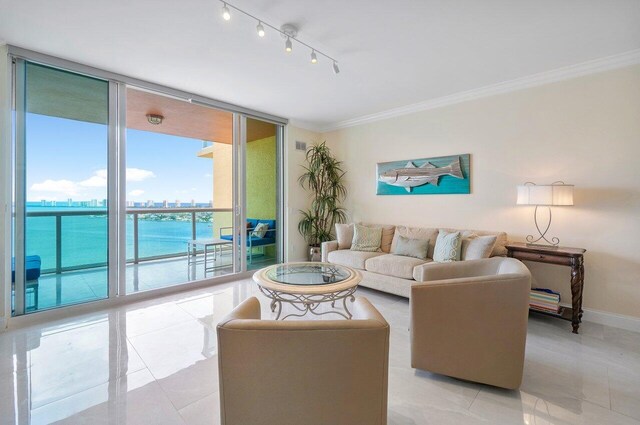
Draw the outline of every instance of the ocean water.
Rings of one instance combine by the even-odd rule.
[[[55,207],[37,207],[27,206],[27,212],[42,211],[50,212],[59,211],[96,211],[97,215],[63,216],[61,220],[61,239],[62,267],[73,267],[107,263],[108,235],[107,217],[105,208]],[[192,239],[191,221],[168,220],[166,216],[162,220],[140,219],[138,227],[140,258],[186,252],[188,240]],[[56,268],[56,219],[53,215],[45,217],[26,217],[26,255],[38,255],[42,258],[42,270]],[[129,214],[126,223],[126,239],[127,259],[133,259],[134,254],[133,227],[133,218]],[[196,222],[196,238],[210,238],[213,234],[213,222]],[[183,213],[185,218],[191,215]]]

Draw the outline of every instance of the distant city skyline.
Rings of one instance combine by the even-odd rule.
[[[63,204],[70,198],[75,202],[100,202],[107,198],[107,127],[102,125],[28,113],[27,118],[27,200],[32,203],[45,201],[50,203]],[[126,144],[126,199],[135,203],[145,203],[149,200],[188,203],[195,199],[196,203],[208,204],[212,198],[212,159],[198,158],[197,153],[202,147],[202,141],[157,133],[128,129]]]

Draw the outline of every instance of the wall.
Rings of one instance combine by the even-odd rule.
[[[270,219],[276,219],[277,187],[276,140],[275,136],[265,138],[247,143],[246,154],[246,190],[247,218]]]
[[[629,316],[640,317],[640,137],[640,65],[624,68],[416,113],[331,132],[322,135],[345,163],[349,193],[346,205],[353,219],[384,223],[482,229],[507,231],[512,240],[521,241],[533,231],[533,207],[515,206],[516,185],[526,182],[549,183],[560,180],[576,185],[574,207],[556,207],[553,211],[553,223],[550,233],[559,237],[562,245],[587,248],[584,308]],[[471,195],[375,196],[376,162],[458,154],[471,153]],[[568,268],[530,263],[536,285],[560,290],[565,301],[570,301]]]
[[[11,159],[10,140],[11,136],[10,107],[10,78],[9,74],[10,68],[10,63],[6,46],[0,46],[0,330],[6,326],[7,319],[10,314],[10,289],[11,285],[10,246],[9,238],[6,232],[10,232],[11,216],[11,194],[6,183],[10,181]]]
[[[285,144],[285,164],[284,177],[286,197],[285,196],[286,210],[285,223],[287,231],[287,242],[285,248],[287,261],[305,261],[307,256],[307,243],[298,231],[297,226],[301,217],[300,210],[304,210],[310,206],[310,199],[309,194],[298,184],[298,177],[302,174],[305,161],[305,152],[295,150],[295,142],[300,141],[305,142],[309,146],[314,143],[320,142],[323,140],[320,134],[316,132],[300,128],[290,124],[286,127]]]

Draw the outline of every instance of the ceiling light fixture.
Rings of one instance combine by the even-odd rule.
[[[223,2],[222,15],[223,19],[227,21],[229,21],[231,18],[230,11],[226,3]]]
[[[257,29],[257,33],[259,37],[264,37],[265,35],[265,31],[263,26],[260,20],[256,28]]]
[[[149,124],[156,125],[160,125],[162,122],[164,118],[162,115],[156,114],[147,114],[146,116],[149,123]]]
[[[285,45],[285,51],[288,53],[292,52],[293,48],[293,40],[311,50],[311,63],[315,65],[318,61],[318,55],[322,55],[328,59],[333,63],[333,70],[336,75],[340,72],[338,67],[337,60],[330,56],[304,42],[297,38],[297,29],[294,25],[288,24],[284,24],[280,29],[235,6],[225,1],[219,0],[223,4],[222,13],[222,17],[227,21],[231,20],[230,8],[250,18],[254,19],[257,23],[256,30],[259,37],[265,37],[265,26],[279,33],[284,38],[286,38]]]

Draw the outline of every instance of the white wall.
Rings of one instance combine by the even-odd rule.
[[[10,287],[11,283],[10,250],[7,234],[10,228],[11,212],[11,193],[7,186],[10,178],[11,162],[10,138],[11,134],[10,107],[10,64],[6,46],[0,46],[0,329],[5,327],[10,311]]]
[[[516,185],[526,182],[549,183],[559,180],[576,185],[575,206],[554,208],[551,234],[559,236],[562,245],[587,248],[584,306],[596,310],[640,317],[640,129],[640,66],[633,66],[417,113],[322,134],[345,164],[349,194],[346,205],[354,219],[380,223],[502,230],[508,232],[511,240],[522,241],[527,234],[535,231],[532,218],[533,207],[515,206]],[[376,162],[413,159],[465,153],[471,153],[471,195],[376,196]],[[535,280],[534,285],[559,289],[565,301],[570,300],[568,267],[530,264]]]
[[[297,230],[297,226],[301,216],[298,210],[302,210],[310,206],[310,199],[309,195],[299,184],[297,179],[303,172],[302,166],[305,160],[305,152],[295,150],[295,141],[307,142],[307,146],[322,141],[320,134],[315,132],[296,127],[288,124],[285,139],[286,147],[285,152],[286,156],[285,161],[285,191],[287,192],[286,201],[286,217],[287,241],[285,249],[287,257],[287,261],[305,261],[307,256],[307,245],[304,239]]]

